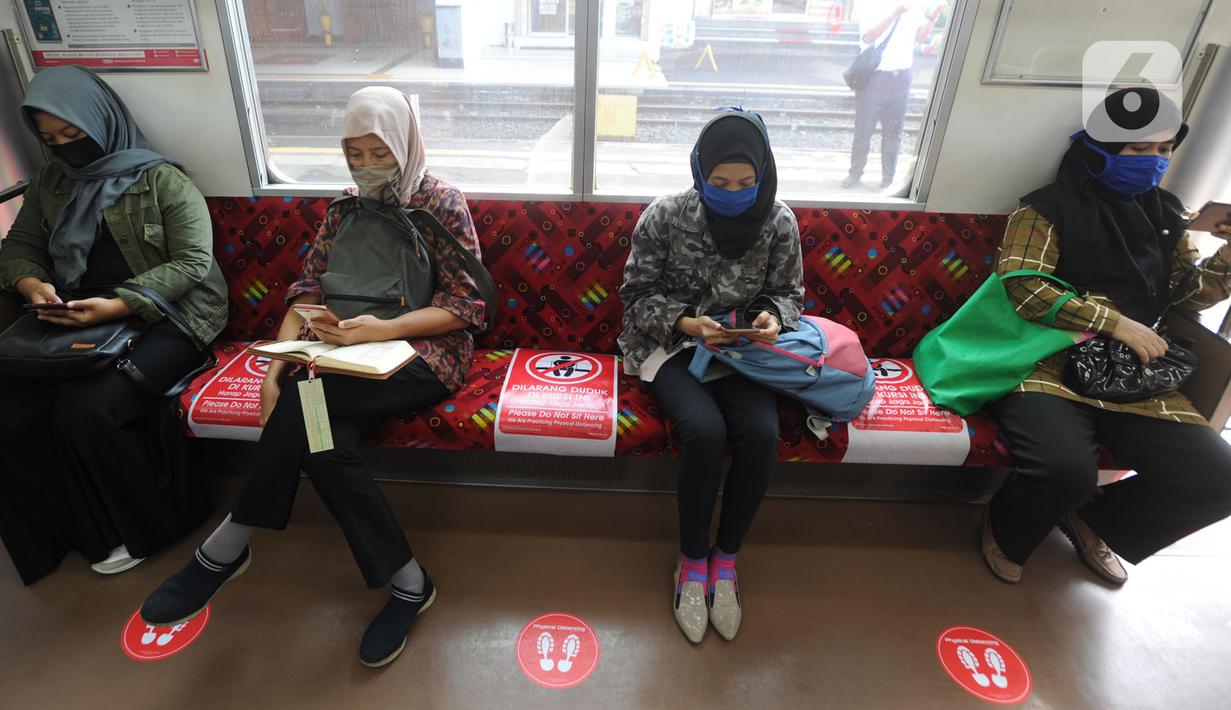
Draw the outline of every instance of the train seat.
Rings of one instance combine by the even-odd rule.
[[[478,345],[465,388],[454,397],[408,420],[389,420],[371,437],[373,446],[447,449],[493,449],[493,425],[500,387],[515,347],[614,354],[623,311],[617,293],[632,231],[644,205],[477,200],[470,204],[486,262],[501,289],[500,319]],[[989,273],[1005,220],[1003,216],[838,209],[796,208],[805,260],[806,310],[854,327],[888,383],[901,382],[910,372],[909,354],[925,330],[956,310]],[[281,296],[297,275],[328,199],[262,198],[209,198],[215,229],[216,254],[231,287],[231,314],[227,330],[215,345],[221,365],[200,378],[182,399],[190,436],[253,439],[260,362],[242,354],[246,342],[272,337],[285,310]],[[968,466],[1007,465],[1009,456],[993,420],[979,413],[963,421],[942,412],[894,411],[855,425],[833,425],[822,440],[810,433],[801,407],[782,401],[780,459],[792,461],[902,463],[961,463]],[[647,390],[635,378],[620,376],[616,455],[660,456],[676,448]]]

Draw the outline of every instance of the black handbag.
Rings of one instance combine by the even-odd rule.
[[[0,334],[0,374],[36,380],[71,380],[93,375],[114,367],[129,377],[145,392],[163,396],[175,396],[185,390],[196,376],[217,364],[211,350],[202,364],[167,390],[156,389],[126,357],[145,329],[143,321],[131,318],[79,328],[65,327],[39,320],[33,312],[21,317]],[[138,284],[124,283],[120,287],[137,292],[151,300],[166,317],[186,333],[191,331],[181,313],[154,290]],[[101,293],[113,293],[115,289],[106,289]]]
[[[1198,368],[1198,356],[1191,350],[1193,343],[1190,339],[1166,334],[1161,327],[1161,315],[1152,327],[1169,344],[1165,355],[1144,365],[1128,345],[1105,335],[1100,335],[1071,347],[1063,383],[1078,394],[1113,403],[1128,403],[1141,401],[1178,390]],[[1171,294],[1171,304],[1194,271],[1190,269]]]
[[[871,44],[860,52],[852,63],[843,73],[843,77],[848,87],[855,91],[860,91],[880,65],[883,52],[894,32],[900,20],[900,16],[896,20],[883,41],[878,44]]]
[[[1070,350],[1069,360],[1064,379],[1066,385],[1079,394],[1103,401],[1118,403],[1137,402],[1178,390],[1197,369],[1199,359],[1191,349],[1192,343],[1189,339],[1160,334],[1169,346],[1164,356],[1143,365],[1137,355],[1126,345],[1107,336],[1101,335],[1074,346]]]

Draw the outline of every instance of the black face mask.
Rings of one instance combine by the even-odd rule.
[[[87,136],[76,140],[62,144],[48,146],[50,151],[66,164],[75,168],[82,168],[89,165],[104,156],[105,152],[100,145],[91,138]]]

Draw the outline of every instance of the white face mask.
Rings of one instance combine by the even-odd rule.
[[[351,169],[351,175],[357,186],[361,197],[377,200],[383,200],[391,193],[396,202],[396,192],[391,190],[396,184],[400,176],[400,167],[396,164],[384,166],[374,166]]]

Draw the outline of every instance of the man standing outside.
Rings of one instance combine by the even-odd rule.
[[[915,46],[925,41],[932,31],[947,2],[938,3],[931,12],[925,12],[923,3],[901,2],[876,2],[864,13],[860,22],[861,51],[871,45],[883,46],[880,64],[867,81],[856,93],[855,108],[856,113],[849,174],[840,185],[847,190],[859,184],[867,161],[872,136],[879,121],[881,128],[881,155],[882,165],[881,190],[892,184],[898,158],[911,81]]]

